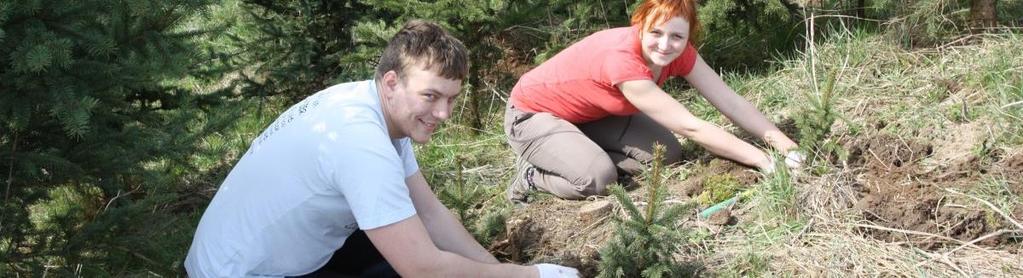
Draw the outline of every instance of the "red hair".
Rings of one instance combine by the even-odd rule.
[[[667,21],[676,16],[680,17],[689,23],[689,37],[690,41],[694,41],[699,37],[701,29],[697,15],[696,4],[696,0],[646,0],[637,7],[632,16],[631,23],[634,26],[640,26],[640,31],[645,32],[651,29],[655,26],[662,24]]]

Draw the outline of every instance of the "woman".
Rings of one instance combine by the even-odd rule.
[[[617,181],[619,172],[625,175],[638,174],[652,159],[652,145],[656,142],[666,146],[666,163],[673,163],[681,160],[681,145],[672,133],[687,137],[719,156],[767,171],[773,170],[773,161],[767,153],[716,126],[695,117],[683,105],[659,88],[671,76],[681,76],[717,109],[745,130],[759,137],[785,155],[788,167],[797,167],[802,160],[796,145],[752,105],[728,87],[697,53],[691,42],[699,33],[695,0],[649,0],[641,3],[631,18],[631,26],[597,32],[574,44],[521,77],[511,93],[505,117],[505,130],[510,145],[518,156],[518,171],[507,193],[512,202],[524,202],[528,190],[539,189],[566,199],[580,199],[593,195],[606,195],[606,185]]]

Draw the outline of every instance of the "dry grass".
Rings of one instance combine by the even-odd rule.
[[[827,44],[811,49],[807,60],[786,62],[786,68],[767,77],[748,81],[744,89],[767,92],[754,100],[777,98],[770,93],[814,91],[814,84],[807,79],[819,78],[824,69],[837,69],[840,77],[836,89],[840,99],[835,106],[846,119],[836,122],[834,134],[840,142],[867,133],[886,132],[901,138],[913,138],[935,143],[938,150],[957,152],[937,154],[926,163],[942,164],[973,153],[977,146],[985,144],[1011,153],[1021,147],[1010,140],[993,143],[985,140],[1011,136],[1020,121],[1012,121],[1013,113],[1001,111],[1018,99],[1007,99],[1002,90],[1020,90],[1012,84],[991,84],[991,75],[1010,81],[1019,77],[1018,69],[1023,69],[1023,55],[1013,49],[1021,40],[1013,34],[970,37],[972,44],[908,51],[882,41],[880,37],[852,39],[845,43]],[[940,235],[881,226],[864,220],[860,211],[854,208],[857,201],[856,183],[863,180],[864,171],[839,163],[829,172],[818,177],[803,175],[795,179],[800,220],[789,222],[790,226],[760,223],[741,224],[732,233],[708,242],[710,254],[702,258],[713,272],[723,275],[812,276],[906,276],[975,276],[988,277],[1023,276],[1023,245],[1018,239],[1023,233],[1023,227],[1012,225],[968,241],[959,240]],[[946,243],[945,247],[934,250],[923,250],[910,241],[887,242],[863,235],[864,231],[873,229],[913,236],[922,236]],[[998,196],[970,196],[978,208],[996,212],[1004,223],[1019,223],[1004,208],[983,200]],[[998,246],[980,246],[975,243],[991,238],[1015,234],[1016,241]],[[800,95],[790,95],[782,110],[783,118],[794,117],[793,104],[803,102]],[[765,265],[758,268],[750,258],[752,254],[763,259]],[[961,193],[946,192],[948,197],[963,200]],[[995,59],[1006,66],[1000,69],[991,69]],[[757,210],[752,203],[746,209]]]

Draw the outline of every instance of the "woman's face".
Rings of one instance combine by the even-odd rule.
[[[649,66],[654,67],[663,67],[669,64],[682,53],[687,43],[689,35],[689,23],[684,19],[680,17],[674,17],[661,24],[653,27],[642,34],[641,39],[642,53]]]

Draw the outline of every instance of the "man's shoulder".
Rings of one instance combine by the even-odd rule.
[[[355,81],[342,83],[333,85],[322,90],[320,93],[327,92],[362,92],[367,93],[375,90],[374,81],[372,80],[364,80],[360,81]]]
[[[386,135],[386,127],[380,108],[380,101],[376,96],[375,87],[371,81],[363,81],[339,84],[320,91],[293,105],[284,112],[258,136],[254,144],[259,144],[281,134],[288,134],[289,140],[302,139],[295,142],[305,142],[317,138],[328,139],[332,141],[357,139],[368,133],[382,133]]]
[[[373,80],[344,83],[332,86],[317,93],[311,98],[315,98],[314,101],[322,103],[324,108],[321,115],[329,117],[331,121],[352,122],[358,123],[368,121],[372,122],[383,121],[379,98]]]
[[[328,104],[339,105],[355,105],[379,103],[374,82],[371,80],[350,82],[333,85],[311,96],[311,98],[320,98],[326,100]]]

